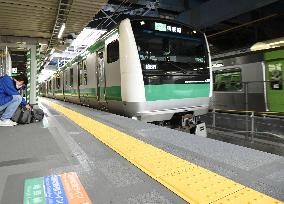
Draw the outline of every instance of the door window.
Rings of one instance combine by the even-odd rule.
[[[214,91],[241,91],[242,89],[242,84],[241,69],[239,68],[233,68],[235,69],[230,69],[220,70],[214,71]]]
[[[116,40],[112,42],[107,45],[107,63],[112,63],[118,60],[119,58],[119,42],[120,41]]]

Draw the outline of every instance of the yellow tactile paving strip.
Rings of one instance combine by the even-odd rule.
[[[173,155],[124,133],[79,113],[52,102],[49,102],[49,105],[66,116],[77,124],[82,128],[89,132],[102,142],[111,148],[151,177],[159,182],[185,200],[192,204],[228,204],[280,204],[282,202],[261,193],[253,190],[233,181],[187,161]]]

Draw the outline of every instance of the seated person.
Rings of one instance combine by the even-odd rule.
[[[27,77],[25,75],[21,74],[12,78],[7,75],[0,77],[0,126],[14,126],[18,124],[10,120],[20,104],[26,106],[27,110],[31,110],[31,108],[27,103],[24,98],[20,95],[19,90],[25,85],[27,85],[28,81]]]
[[[196,123],[195,121],[192,113],[189,113],[185,115],[184,114],[183,118],[185,122],[184,129],[191,131],[190,132],[190,134],[194,134],[196,129]]]

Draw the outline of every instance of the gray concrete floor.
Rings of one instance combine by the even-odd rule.
[[[104,204],[114,204],[163,203],[187,203],[134,166],[75,124],[47,106],[44,109],[46,116],[43,122],[34,124],[25,125],[21,125],[14,127],[0,127],[0,204],[19,204],[23,203],[24,180],[26,179],[74,171],[77,173],[81,181],[93,203]]]
[[[46,116],[43,122],[11,128],[1,128],[0,133],[0,198],[1,204],[13,204],[22,203],[24,179],[72,171],[77,172],[83,185],[94,203],[185,203],[183,200],[148,176],[100,142],[94,137],[60,114],[47,106],[45,98],[42,102]],[[193,136],[186,133],[133,120],[120,116],[73,104],[53,101],[72,109],[131,135],[137,138],[173,154],[254,189],[276,198],[284,201],[284,158],[280,156],[207,138]]]

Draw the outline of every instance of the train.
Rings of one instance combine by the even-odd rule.
[[[127,18],[119,22],[117,26],[105,33],[84,51],[64,65],[53,77],[41,84],[41,95],[78,104],[86,105],[146,122],[161,122],[165,121],[174,123],[187,113],[192,113],[196,116],[208,113],[209,102],[213,89],[210,53],[208,43],[204,33],[184,24],[165,19],[142,17],[138,18]]]
[[[213,71],[213,79],[214,87],[213,96],[210,101],[210,109],[232,110],[243,111],[270,112],[284,112],[284,91],[283,87],[284,71],[284,50],[280,48],[279,49],[256,51],[252,52],[240,53],[236,55],[223,56],[221,55],[212,57]]]

